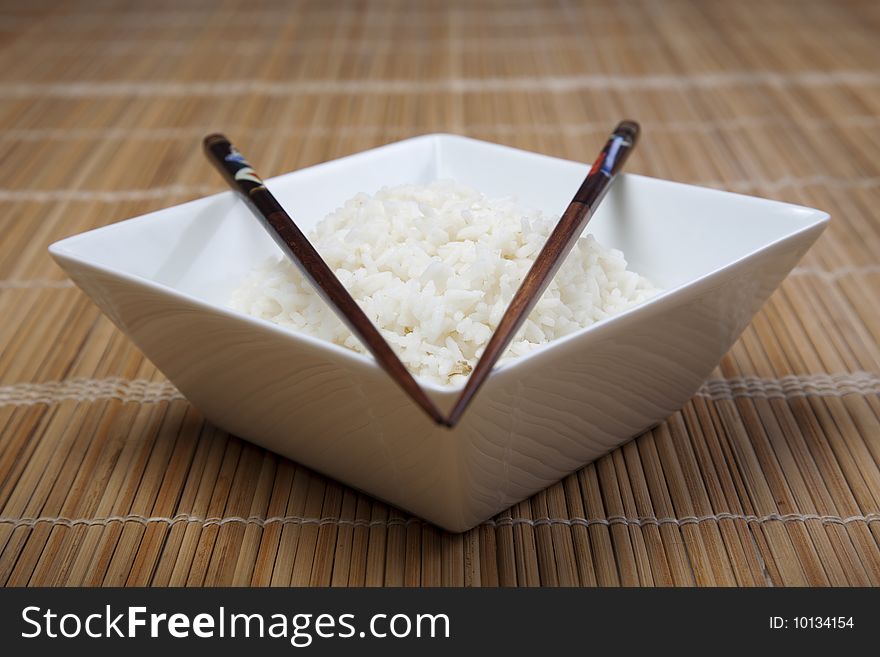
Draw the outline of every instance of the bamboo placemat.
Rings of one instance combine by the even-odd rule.
[[[729,2],[575,1],[397,2],[122,1],[31,2],[0,7],[0,531],[0,582],[10,585],[236,584],[465,585],[880,585],[880,156],[880,5],[873,2]],[[51,262],[45,249],[55,239],[223,189],[198,147],[201,135],[218,129],[232,136],[273,175],[412,135],[445,130],[573,159],[590,159],[614,123],[624,115],[641,120],[645,134],[627,170],[806,204],[832,212],[832,226],[760,313],[695,398],[662,425],[462,536],[442,531],[209,425]]]

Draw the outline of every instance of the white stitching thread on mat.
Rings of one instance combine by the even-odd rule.
[[[815,267],[797,267],[792,270],[790,276],[814,276],[830,282],[834,282],[843,277],[851,275],[880,274],[880,265],[865,265],[863,266],[851,266],[843,267],[832,270],[825,270]]]
[[[732,399],[739,397],[784,398],[808,396],[841,396],[851,394],[863,395],[880,394],[880,376],[865,372],[828,375],[824,374],[797,376],[791,375],[775,379],[752,377],[707,380],[696,394],[713,400]]]
[[[273,525],[329,525],[359,527],[379,527],[402,526],[426,523],[418,518],[394,518],[386,520],[370,520],[344,519],[328,517],[319,518],[296,516],[276,516],[265,518],[256,516],[202,517],[189,514],[178,514],[172,517],[159,517],[130,514],[100,518],[81,518],[75,519],[55,516],[14,518],[10,517],[0,517],[0,524],[16,527],[33,527],[39,524],[49,524],[69,527],[80,526],[105,526],[116,523],[163,524],[170,526],[183,523],[190,524],[199,524],[204,527],[231,524],[256,525],[262,527]],[[762,516],[722,512],[717,514],[684,517],[680,518],[645,516],[634,518],[619,516],[610,516],[606,518],[522,518],[506,517],[485,521],[482,526],[498,527],[524,525],[535,527],[559,525],[588,527],[598,525],[606,526],[621,525],[642,527],[668,525],[684,526],[707,522],[738,521],[754,524],[762,524],[770,522],[808,522],[815,521],[825,524],[844,525],[855,522],[871,523],[880,521],[880,513],[848,516],[791,513],[787,514],[770,513]]]
[[[4,280],[0,280],[0,289],[34,289],[57,288],[69,288],[74,287],[73,281],[67,280],[41,279],[27,279],[21,280],[8,279]]]
[[[824,87],[842,84],[871,86],[880,84],[880,72],[856,71],[805,71],[790,73],[767,71],[747,71],[685,75],[667,74],[633,75],[590,74],[566,76],[542,76],[463,78],[444,78],[432,80],[404,79],[312,79],[276,81],[254,79],[215,81],[140,81],[16,82],[0,83],[0,94],[4,97],[99,97],[128,95],[157,97],[261,95],[276,96],[328,94],[357,94],[507,92],[568,92],[593,89],[634,90],[657,90],[706,88],[710,89],[758,85],[781,87]]]
[[[862,266],[850,266],[829,270],[824,270],[817,267],[797,267],[791,271],[790,276],[805,277],[816,277],[828,282],[834,282],[841,278],[852,275],[880,274],[880,265],[866,265]],[[38,279],[10,279],[0,280],[0,290],[7,289],[70,288],[75,287],[72,281],[64,280]]]
[[[699,186],[710,187],[742,192],[759,189],[765,191],[777,191],[788,188],[800,188],[812,186],[823,186],[834,189],[872,189],[880,186],[880,177],[863,177],[841,178],[819,174],[801,177],[785,176],[777,179],[761,181],[743,180],[734,180],[730,181],[716,180],[697,181],[688,183]]]
[[[223,191],[221,188],[207,185],[171,185],[146,189],[106,190],[53,189],[49,190],[27,189],[22,190],[0,189],[0,201],[50,202],[67,201],[100,202],[107,203],[130,201],[158,200],[172,196],[201,196]]]
[[[853,127],[874,127],[880,124],[880,117],[867,115],[852,115],[831,119],[808,117],[795,118],[751,116],[724,119],[652,121],[642,121],[644,129],[654,132],[708,132],[749,128],[772,127],[792,125],[799,128],[814,128],[848,126]],[[213,130],[208,126],[189,127],[127,128],[16,128],[0,130],[0,141],[76,140],[92,139],[99,140],[153,140],[189,138],[199,139]],[[305,125],[293,127],[280,126],[274,127],[230,126],[223,128],[227,133],[238,136],[246,135],[250,137],[268,136],[378,136],[383,135],[408,136],[436,129],[430,126],[352,125],[334,127],[322,125],[312,126]],[[509,123],[483,124],[467,124],[460,126],[465,132],[503,135],[516,134],[591,134],[608,130],[610,121],[517,124]]]
[[[190,54],[197,49],[200,53],[218,52],[224,55],[289,55],[314,53],[316,49],[327,46],[326,38],[304,34],[295,42],[279,43],[272,40],[245,39],[206,41],[182,41],[151,35],[150,39],[104,39],[83,43],[85,39],[67,39],[71,34],[64,34],[65,40],[56,38],[39,41],[20,41],[10,46],[33,53],[38,51],[41,59],[66,57],[73,53],[97,56],[136,54],[145,56],[157,50],[164,56],[174,56]],[[441,40],[433,40],[429,34],[419,34],[420,40],[370,36],[331,45],[330,50],[334,55],[347,54],[373,54],[378,50],[389,49],[398,55],[406,53],[426,54],[441,45]],[[444,42],[464,52],[494,52],[507,53],[523,51],[523,37],[518,35],[484,34],[477,39],[448,35]],[[650,50],[653,45],[648,38],[654,34],[613,32],[605,35],[595,30],[590,35],[590,45],[627,42],[634,51]],[[564,48],[583,49],[583,43],[570,35],[553,34],[549,36],[530,36],[527,46],[530,50],[544,51]],[[774,39],[781,35],[790,36],[790,30],[762,26],[760,33],[763,38]],[[753,38],[757,34],[746,29],[726,29],[725,34],[728,39]],[[850,31],[847,35],[848,42],[857,40],[873,44],[869,36]],[[677,35],[677,39],[685,38],[701,42],[707,38],[697,30],[692,33]],[[0,17],[0,27],[14,17]],[[395,20],[407,16],[398,14]]]
[[[225,190],[209,185],[172,185],[147,189],[107,190],[54,189],[49,190],[29,189],[0,189],[0,201],[21,202],[50,202],[77,201],[110,203],[128,201],[158,200],[171,196],[202,196],[219,192]],[[741,180],[729,181],[716,180],[694,181],[684,181],[688,184],[743,192],[752,190],[776,191],[788,188],[799,188],[819,185],[835,189],[871,189],[880,187],[880,177],[840,178],[818,174],[813,176],[797,177],[785,176],[779,179],[762,181]]]
[[[0,405],[25,406],[39,404],[48,404],[67,400],[84,401],[93,401],[105,399],[114,399],[125,402],[151,403],[184,399],[171,383],[166,381],[150,381],[141,379],[129,380],[120,378],[90,379],[83,378],[41,383],[25,383],[0,387]]]
[[[185,399],[170,382],[115,378],[97,379],[78,378],[61,381],[53,381],[42,383],[21,383],[0,387],[0,406],[23,406],[55,403],[66,400],[87,401],[114,399],[126,402],[151,403]],[[715,400],[727,400],[741,397],[784,398],[809,396],[836,397],[852,394],[863,395],[880,394],[880,375],[869,372],[854,372],[850,373],[786,376],[778,379],[751,377],[707,380],[695,395]]]
[[[109,20],[114,26],[133,25],[140,27],[154,27],[179,28],[185,25],[202,28],[205,20],[204,13],[193,9],[176,7],[172,9],[160,8],[150,12],[129,10],[113,15],[107,12],[85,8],[79,13],[61,13],[45,17],[45,26],[62,26],[66,31],[78,27],[106,27]],[[249,11],[227,10],[222,9],[211,14],[212,19],[230,22],[240,29],[244,25],[251,27],[262,26],[277,28],[280,24],[286,24],[284,14],[273,8],[251,7]],[[536,21],[543,27],[555,24],[563,24],[563,17],[548,17],[544,8],[505,2],[506,11],[493,13],[492,25],[522,25],[533,26]],[[341,17],[354,17],[368,25],[384,19],[385,13],[365,13],[356,7],[338,7],[336,3],[325,3],[328,9],[321,11],[321,3],[309,12],[311,18],[310,25],[334,24]],[[423,5],[413,5],[414,11],[396,14],[394,21],[396,26],[423,26],[427,23],[434,23],[447,13],[442,2],[439,9]],[[593,23],[617,16],[613,8],[593,5],[583,12]],[[24,16],[8,15],[0,18],[0,25],[16,26],[21,24],[32,25],[33,21]],[[470,15],[467,4],[461,4],[455,11],[461,14]],[[557,7],[547,6],[554,13],[558,13]]]

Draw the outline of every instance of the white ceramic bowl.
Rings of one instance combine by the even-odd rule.
[[[653,300],[560,340],[495,370],[455,430],[436,427],[369,357],[225,308],[230,292],[251,267],[277,248],[239,199],[229,191],[71,237],[52,245],[49,251],[70,276],[206,416],[218,426],[454,531],[463,531],[554,482],[667,417],[690,398],[763,303],[824,229],[829,216],[813,209],[633,175],[621,175],[588,227],[602,243],[622,250],[633,268],[668,290]],[[358,191],[374,192],[383,186],[453,178],[493,196],[514,194],[524,204],[561,214],[589,166],[450,135],[424,135],[271,179],[268,185],[305,231]],[[449,410],[460,390],[422,383],[442,410]]]

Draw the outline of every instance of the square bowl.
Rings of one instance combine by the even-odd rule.
[[[246,273],[278,248],[233,192],[225,192],[70,237],[51,245],[50,253],[69,275],[210,421],[227,430],[454,531],[464,531],[606,453],[680,408],[696,391],[759,308],[825,228],[829,215],[813,209],[624,173],[618,178],[588,227],[601,243],[622,250],[632,268],[666,290],[647,302],[556,341],[495,369],[456,429],[436,427],[368,356],[226,308],[227,299]],[[305,231],[357,192],[450,177],[494,197],[514,194],[522,204],[560,215],[589,169],[587,165],[456,136],[437,134],[413,138],[267,180],[267,185]],[[461,389],[421,382],[440,409],[448,412]]]

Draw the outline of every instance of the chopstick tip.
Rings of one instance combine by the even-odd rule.
[[[445,426],[449,428],[454,428],[459,421],[467,404],[467,401],[464,402],[460,399],[453,408],[448,417],[444,421]]]

